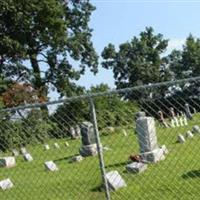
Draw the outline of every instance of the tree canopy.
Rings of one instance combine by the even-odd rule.
[[[113,44],[109,44],[104,49],[102,53],[103,60],[102,64],[104,68],[113,70],[115,81],[117,88],[122,88],[156,82],[167,79],[166,78],[169,74],[167,69],[165,65],[165,60],[162,55],[166,50],[168,44],[168,40],[164,39],[162,34],[155,34],[153,28],[149,27],[144,31],[140,33],[139,37],[135,37],[130,41],[123,43],[119,45],[119,50],[116,50]]]
[[[73,81],[79,79],[82,74],[84,74],[86,67],[89,67],[92,72],[97,73],[98,57],[91,41],[92,28],[91,30],[88,25],[92,11],[96,8],[88,1],[42,0],[33,0],[29,1],[23,0],[0,0],[0,74],[4,79],[13,81],[29,83],[35,90],[39,91],[38,97],[47,96],[49,88],[55,89],[62,95],[66,94],[70,95],[73,90],[76,89],[75,85]]]

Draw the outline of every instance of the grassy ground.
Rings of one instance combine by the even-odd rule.
[[[182,199],[180,200],[200,199],[200,156],[199,152],[200,142],[200,135],[195,135],[195,137],[187,140],[184,144],[175,143],[178,134],[185,134],[186,131],[191,129],[194,124],[200,124],[197,114],[195,118],[187,127],[175,128],[157,128],[157,133],[159,144],[165,144],[169,150],[169,153],[164,161],[154,164],[149,165],[147,170],[143,173],[138,175],[127,173],[125,168],[129,155],[133,153],[138,153],[138,145],[136,136],[133,130],[127,130],[128,136],[126,137],[121,133],[112,134],[101,138],[103,145],[109,147],[111,150],[105,152],[104,156],[106,165],[106,171],[118,170],[126,182],[128,186],[117,191],[111,193],[112,199],[143,200],[155,200],[159,199],[166,200]],[[57,140],[61,147],[60,149],[54,149],[52,144],[56,141],[48,141],[51,146],[51,150],[45,151],[42,145],[34,146],[28,146],[27,148],[35,160],[29,163],[24,161],[21,156],[17,158],[17,167],[9,169],[0,168],[0,180],[9,178],[13,181],[14,185],[12,189],[5,191],[0,191],[0,200],[84,200],[105,199],[104,193],[100,191],[101,179],[97,156],[95,157],[89,157],[78,163],[69,163],[71,157],[77,154],[80,146],[80,140],[73,140],[69,141],[70,147],[64,147],[64,140]],[[59,168],[59,172],[47,172],[44,167],[44,162],[53,159]]]

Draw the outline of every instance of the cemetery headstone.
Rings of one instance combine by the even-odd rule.
[[[15,157],[2,157],[4,158],[0,158],[0,167],[11,168],[11,167],[15,167],[16,165]]]
[[[187,126],[188,125],[187,118],[184,114],[183,121],[185,126]]]
[[[186,137],[189,138],[193,138],[193,135],[191,131],[187,131],[186,133]]]
[[[175,123],[174,119],[171,119],[171,127],[174,128],[175,127]]]
[[[81,130],[79,125],[76,125],[75,128],[75,136],[76,138],[80,138],[81,134]]]
[[[158,112],[159,118],[159,120],[164,127],[168,128],[169,127],[164,118],[163,112],[161,111]]]
[[[180,126],[178,120],[178,118],[176,117],[174,117],[175,122],[175,126],[178,127]]]
[[[44,145],[45,150],[49,150],[50,148],[51,147],[47,144]]]
[[[154,118],[150,117],[139,117],[136,121],[136,130],[140,149],[141,159],[147,162],[157,162],[164,159],[165,158],[163,150],[158,146],[157,139],[155,124]]]
[[[26,154],[27,152],[26,148],[25,147],[21,147],[20,152],[21,150],[21,154]]]
[[[192,114],[190,110],[189,104],[187,102],[185,105],[185,113],[187,118],[191,120],[192,118]]]
[[[192,131],[194,133],[200,133],[200,127],[198,125],[194,125],[196,126],[193,126]]]
[[[12,149],[12,155],[16,157],[19,156],[19,152],[15,149]]]
[[[131,163],[126,166],[126,170],[130,172],[136,173],[140,173],[146,170],[147,168],[147,164],[140,162],[134,162],[132,163]]]
[[[12,188],[14,185],[10,179],[6,179],[1,181],[0,182],[0,189],[5,190]]]
[[[97,150],[96,139],[94,131],[93,124],[89,122],[83,122],[81,125],[81,133],[82,147],[80,149],[80,155],[85,156],[83,157],[88,156],[92,156],[97,154]]]
[[[114,191],[120,188],[124,187],[128,186],[127,185],[124,180],[118,172],[119,171],[112,171],[107,173],[106,172],[106,177],[110,190],[114,190]]]
[[[75,127],[70,127],[70,134],[72,139],[76,139],[76,132],[74,128]]]
[[[170,114],[173,119],[176,117],[175,112],[173,107],[170,107]]]
[[[57,149],[61,148],[60,147],[58,143],[54,143],[54,147]]]
[[[177,141],[180,143],[184,143],[185,141],[185,139],[183,135],[179,134],[177,138]]]
[[[56,165],[53,161],[48,161],[44,163],[47,170],[52,171],[58,171],[58,167]]]
[[[75,155],[72,159],[72,162],[81,162],[83,159],[84,158],[80,155],[76,156]]]
[[[27,153],[22,156],[24,156],[24,160],[29,162],[33,161],[33,160],[32,156],[28,153]]]
[[[180,122],[180,126],[184,126],[183,119],[184,118],[180,117],[179,122]]]
[[[137,113],[136,112],[135,119],[136,120],[140,117],[145,117],[146,115],[146,113],[142,111],[141,111]]]
[[[123,129],[122,132],[125,137],[128,135],[125,129]]]
[[[69,147],[67,146],[69,146],[69,143],[67,142],[65,142],[65,146]]]

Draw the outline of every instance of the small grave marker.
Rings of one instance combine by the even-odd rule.
[[[0,189],[5,190],[12,188],[14,186],[11,180],[10,179],[7,179],[0,181]]]
[[[56,165],[53,161],[47,161],[46,163],[45,161],[45,166],[47,170],[52,171],[58,171],[58,167]]]
[[[123,187],[126,187],[127,185],[121,176],[118,172],[119,171],[113,171],[106,173],[106,178],[110,189],[112,190],[116,190]]]
[[[0,158],[0,167],[4,167],[9,168],[17,166],[16,165],[15,157],[2,157],[4,158]]]

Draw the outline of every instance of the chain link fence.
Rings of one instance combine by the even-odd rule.
[[[161,199],[179,199],[183,200],[194,199],[199,199],[200,193],[199,179],[200,175],[199,149],[200,145],[200,77],[171,82],[167,82],[118,90],[85,95],[43,104],[35,104],[0,110],[0,200],[7,200],[44,200],[62,200],[125,199],[129,200],[150,199],[154,200]]]

